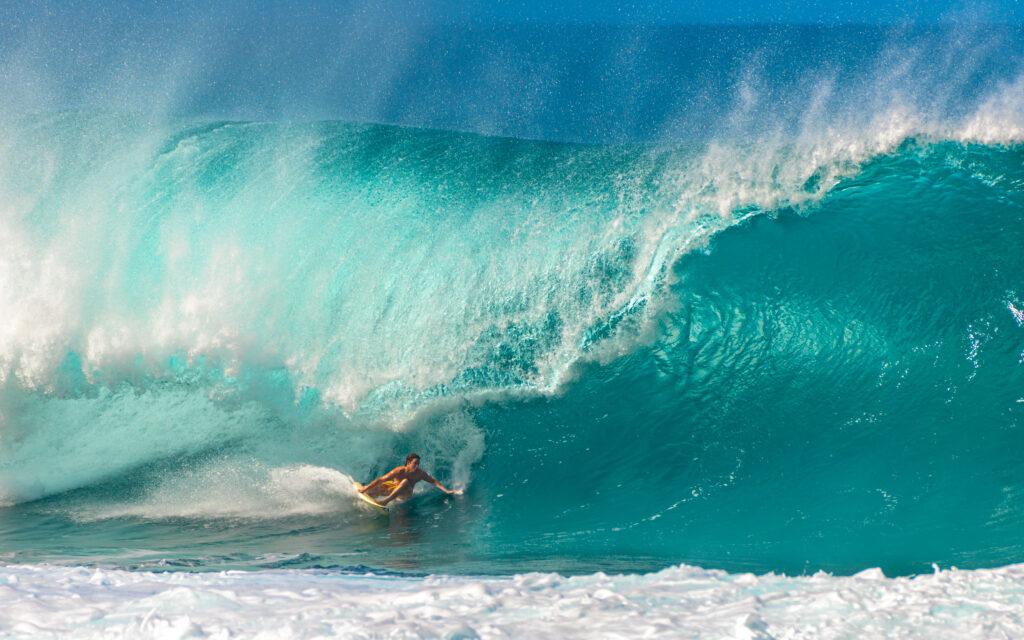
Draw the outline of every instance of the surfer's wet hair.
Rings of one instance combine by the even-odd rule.
[[[411,453],[406,456],[405,463],[407,464],[413,460],[420,460],[420,456],[415,453]]]

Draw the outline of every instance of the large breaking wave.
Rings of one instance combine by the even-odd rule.
[[[305,120],[261,103],[274,79],[227,78],[245,89],[198,93],[185,48],[147,85],[131,70],[155,64],[152,51],[129,47],[120,66],[34,50],[32,37],[4,39],[0,152],[0,503],[10,517],[3,551],[13,557],[112,557],[136,567],[140,537],[157,559],[196,565],[276,561],[281,551],[299,566],[338,565],[348,553],[367,565],[458,571],[652,569],[682,562],[733,569],[918,572],[933,564],[986,567],[1020,561],[1019,423],[1024,405],[1023,163],[1024,91],[1013,28],[912,30],[697,28],[652,31],[572,30],[560,50],[545,30],[454,31],[418,63],[431,100],[411,90],[376,111],[349,104],[342,113],[406,126]],[[468,491],[462,503],[421,500],[425,512],[398,525],[415,561],[399,560],[351,508],[350,481],[380,472],[411,449],[443,480]],[[472,53],[482,47],[495,54],[487,75]],[[43,70],[55,68],[82,82],[62,83]],[[525,96],[536,98],[536,113],[517,109]],[[411,128],[416,123],[479,133]],[[576,57],[592,41],[594,61]],[[516,59],[520,40],[537,45]],[[270,116],[224,120],[232,112]]]
[[[338,508],[316,491],[344,484],[331,473],[364,477],[418,448],[431,468],[487,504],[486,528],[497,547],[500,540],[539,540],[512,553],[626,553],[747,567],[852,570],[890,559],[897,570],[916,570],[933,562],[992,564],[1018,558],[1014,451],[1022,400],[1022,154],[1003,120],[978,134],[987,106],[963,118],[956,129],[918,131],[894,125],[867,134],[738,145],[572,145],[370,125],[221,123],[163,130],[81,113],[24,120],[5,141],[0,366],[3,386],[2,500],[9,505],[75,492],[62,509],[82,521],[114,517],[283,517]]]

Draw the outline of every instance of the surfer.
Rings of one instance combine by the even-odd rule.
[[[457,493],[446,488],[442,484],[419,467],[420,455],[411,452],[406,458],[404,465],[397,467],[385,475],[378,478],[359,490],[359,492],[374,498],[379,504],[384,505],[393,500],[404,500],[412,496],[414,486],[421,480],[431,483],[447,494],[453,495]]]

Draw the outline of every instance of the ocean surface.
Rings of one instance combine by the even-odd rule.
[[[0,604],[0,635],[209,635],[242,634],[486,637],[609,633],[757,638],[901,633],[923,637],[1011,636],[1022,632],[1024,542],[1024,93],[1017,33],[918,33],[902,48],[877,32],[794,30],[771,34],[775,53],[743,82],[716,81],[692,111],[650,136],[667,114],[626,117],[588,137],[598,119],[466,120],[438,128],[430,115],[394,111],[388,125],[341,119],[234,118],[110,109],[71,103],[4,114],[0,139]],[[400,464],[411,450],[457,497],[425,487],[386,517],[362,507],[351,488]],[[765,51],[763,32],[699,32],[722,51]],[[812,53],[841,51],[829,79],[792,73],[827,66]],[[672,72],[689,89],[702,77],[692,62]]]

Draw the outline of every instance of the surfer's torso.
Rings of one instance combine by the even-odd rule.
[[[368,492],[374,497],[380,497],[387,496],[405,481],[405,485],[395,494],[394,499],[401,500],[409,499],[417,482],[423,480],[434,482],[434,479],[421,469],[410,470],[405,466],[399,466],[384,476],[382,484]]]

